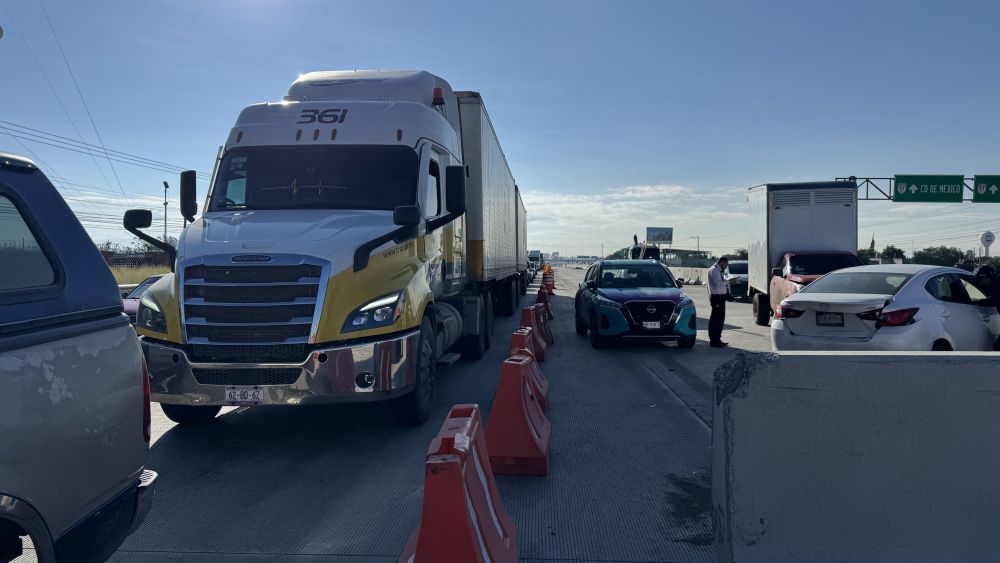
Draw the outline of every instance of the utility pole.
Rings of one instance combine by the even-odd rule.
[[[697,252],[696,254],[698,255],[699,259],[701,259],[700,248],[700,236],[692,236],[688,238],[691,239],[697,239]]]
[[[168,203],[167,199],[168,183],[167,181],[163,181],[164,191],[164,203],[163,201],[164,209],[164,230],[163,241],[168,243],[167,234],[167,209]]]

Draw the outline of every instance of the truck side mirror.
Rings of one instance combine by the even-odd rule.
[[[123,218],[123,227],[130,232],[134,230],[149,228],[152,223],[152,213],[150,210],[142,209],[132,209],[126,211]]]
[[[449,214],[459,215],[465,212],[466,208],[466,196],[465,198],[467,169],[465,166],[448,166],[446,169],[446,203]]]
[[[176,255],[176,249],[168,243],[155,238],[139,230],[152,226],[152,211],[144,209],[132,209],[126,211],[123,218],[123,225],[127,231],[139,238],[164,252],[168,256],[168,260],[172,273],[174,270]]]
[[[782,270],[779,268],[773,268],[771,271],[771,276],[775,277],[783,277],[782,274]]]
[[[403,206],[397,206],[393,212],[393,220],[396,225],[407,227],[417,226],[422,219],[420,208],[415,205],[407,205]]]
[[[189,222],[193,222],[197,213],[198,204],[197,199],[196,176],[196,172],[191,170],[181,172],[180,177],[180,201],[181,215]]]

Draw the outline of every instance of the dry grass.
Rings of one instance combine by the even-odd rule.
[[[163,266],[145,266],[141,267],[112,267],[111,270],[119,284],[138,284],[148,277],[153,275],[166,273],[170,270]]]

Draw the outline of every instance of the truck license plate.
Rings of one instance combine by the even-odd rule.
[[[644,329],[660,329],[662,324],[658,321],[643,321],[642,325]]]
[[[262,386],[226,386],[226,397],[225,401],[229,404],[236,405],[258,405],[262,403]]]
[[[844,318],[842,313],[817,313],[816,322],[818,326],[836,326],[840,327],[844,326]]]

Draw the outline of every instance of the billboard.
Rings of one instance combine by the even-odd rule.
[[[647,243],[665,244],[671,245],[673,238],[673,231],[672,227],[647,227],[646,232],[646,239]]]

